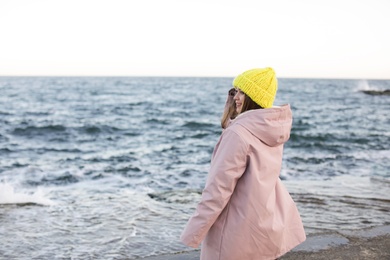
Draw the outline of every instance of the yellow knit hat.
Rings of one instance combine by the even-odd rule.
[[[252,69],[244,72],[236,77],[233,82],[233,86],[238,88],[251,98],[257,104],[264,108],[268,108],[272,107],[276,95],[277,89],[277,81],[275,73],[273,69],[269,67],[261,69]]]

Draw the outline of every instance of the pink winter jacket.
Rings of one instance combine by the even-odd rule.
[[[223,132],[213,152],[210,169],[201,200],[181,236],[181,242],[196,249],[202,241],[201,254],[201,260],[247,260],[276,259],[304,241],[306,238],[300,215],[294,202],[279,178],[282,163],[283,145],[289,138],[292,124],[292,114],[289,104],[284,106],[265,109],[259,109],[247,111],[237,116]]]

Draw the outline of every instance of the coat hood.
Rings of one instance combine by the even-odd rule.
[[[270,147],[274,147],[285,143],[289,138],[292,125],[292,112],[289,104],[278,107],[274,107],[265,109],[260,109],[250,110],[243,113],[237,116],[231,123],[228,127],[232,127],[235,125],[240,125],[246,129],[258,139]]]

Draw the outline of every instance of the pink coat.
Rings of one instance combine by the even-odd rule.
[[[201,260],[249,260],[274,259],[284,254],[305,240],[306,238],[300,215],[294,202],[279,178],[282,163],[283,145],[289,138],[292,124],[292,114],[289,104],[284,106],[253,110],[242,113],[224,130],[213,152],[210,169],[201,200],[181,236],[181,242],[196,249],[202,241],[201,254]]]

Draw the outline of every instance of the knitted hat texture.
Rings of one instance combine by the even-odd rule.
[[[272,107],[276,95],[277,89],[277,81],[275,73],[273,69],[269,67],[265,68],[259,69],[258,68],[249,70],[244,72],[236,77],[233,81],[233,86],[238,88],[251,98],[257,104],[264,108],[268,108]]]

